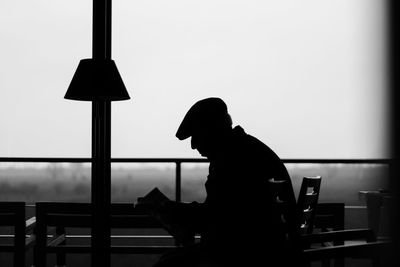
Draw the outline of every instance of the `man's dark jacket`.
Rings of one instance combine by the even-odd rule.
[[[245,133],[241,126],[236,126],[231,132],[221,154],[214,159],[210,159],[209,173],[205,185],[207,196],[204,203],[193,202],[189,206],[191,211],[182,213],[185,218],[181,218],[201,235],[201,245],[218,257],[223,259],[238,260],[248,259],[259,260],[259,257],[269,262],[268,257],[275,257],[278,252],[276,230],[269,216],[268,179],[287,180],[290,185],[291,203],[295,202],[292,186],[288,172],[281,160],[269,147],[254,137]]]

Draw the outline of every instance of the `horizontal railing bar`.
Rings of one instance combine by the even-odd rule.
[[[367,206],[365,205],[360,205],[356,206],[352,205],[345,205],[345,209],[367,209]],[[33,209],[37,207],[36,206],[35,204],[28,204],[28,202],[25,206],[25,207]]]
[[[111,235],[111,238],[116,239],[170,239],[175,238],[171,235],[125,235],[119,234],[121,235]],[[91,235],[87,234],[88,235],[79,234],[81,235],[68,234],[64,236],[69,239],[76,239],[91,238]],[[16,236],[13,234],[0,234],[0,238],[13,238]],[[195,238],[198,239],[200,238],[200,235],[195,235]],[[52,238],[54,236],[52,235],[47,235],[48,238]],[[26,235],[26,237],[30,237],[32,235]]]
[[[0,162],[38,162],[42,163],[46,162],[51,163],[68,162],[75,163],[80,163],[91,162],[91,158],[58,158],[32,157],[0,157]]]
[[[281,160],[285,163],[307,163],[326,164],[390,164],[392,163],[392,159],[283,159]]]
[[[179,163],[183,162],[198,163],[205,163],[210,162],[206,159],[200,158],[112,158],[111,161],[117,163],[125,163],[134,162],[143,163],[141,162],[148,163]]]
[[[328,164],[390,164],[392,161],[392,159],[281,159],[285,163],[305,163]],[[210,162],[206,159],[200,158],[112,158],[110,162],[119,163],[205,163]],[[51,158],[45,157],[0,157],[0,162],[36,162],[61,163],[65,162],[72,163],[88,163],[93,160],[90,158],[67,158],[55,157]]]

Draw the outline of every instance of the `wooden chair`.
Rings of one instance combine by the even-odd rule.
[[[295,266],[302,266],[301,255],[300,233],[299,220],[297,217],[298,211],[293,191],[288,181],[272,179],[268,179],[269,199],[271,209],[268,216],[275,222],[276,228],[271,230],[274,232],[275,237],[281,236],[280,240],[277,245],[282,251],[280,255],[282,262],[279,266],[288,266],[295,263],[299,263]]]
[[[268,181],[270,189],[270,195],[274,201],[275,198],[274,213],[279,215],[282,219],[281,226],[277,231],[286,231],[285,235],[288,246],[288,253],[287,257],[292,257],[299,260],[297,265],[302,264],[306,266],[313,261],[322,261],[327,259],[331,259],[349,257],[362,257],[371,259],[373,266],[379,266],[380,256],[382,252],[391,246],[391,242],[377,242],[371,229],[356,230],[349,230],[333,231],[324,233],[300,235],[300,231],[298,225],[298,219],[295,218],[297,213],[292,204],[287,200],[290,195],[291,187],[286,181],[282,181],[271,179]],[[362,244],[347,245],[347,244],[324,247],[313,248],[311,244],[331,241],[342,242],[347,240],[364,239],[366,242]]]
[[[35,249],[35,267],[42,267],[46,266],[46,262],[47,254],[51,253],[56,254],[56,262],[57,266],[66,266],[66,254],[71,253],[84,254],[91,253],[92,249],[90,243],[90,234],[78,244],[70,242],[77,236],[76,232],[77,228],[86,228],[86,233],[91,229],[91,203],[66,203],[40,202],[36,204],[36,212],[37,224],[35,231],[37,238]],[[111,214],[110,223],[112,229],[122,229],[149,228],[160,229],[163,227],[159,223],[146,214],[142,210],[134,208],[134,205],[129,203],[113,203],[111,206]],[[167,235],[163,236],[148,234],[145,236],[135,236],[130,238],[135,239],[135,245],[125,245],[111,244],[110,253],[115,254],[160,254],[175,248],[176,246],[172,237]],[[150,239],[155,240],[155,239],[162,240],[163,245],[147,245]],[[118,237],[122,237],[124,234],[112,236],[112,241],[117,241]],[[141,242],[141,246],[136,244]]]
[[[28,249],[32,247],[35,241],[35,236],[31,233],[33,228],[35,225],[35,218],[33,217],[26,221],[25,212],[25,202],[0,202],[0,227],[10,227],[14,228],[13,233],[13,244],[0,244],[0,252],[4,252],[13,253],[13,266],[18,267],[25,267],[25,254]]]
[[[312,177],[308,176],[303,178],[297,202],[297,217],[299,220],[299,227],[300,235],[307,235],[312,234],[315,227],[324,232],[328,231],[328,229],[337,230],[344,230],[344,203],[318,203],[322,176],[316,176]],[[344,266],[344,259],[335,259],[335,266],[340,267]],[[323,267],[326,267],[330,265],[329,260],[323,260],[321,263]],[[342,245],[344,241],[335,241],[334,245]],[[327,242],[321,244],[322,246],[326,246]]]
[[[392,243],[389,241],[377,241],[374,233],[372,229],[350,229],[352,230],[333,231],[302,236],[301,240],[303,247],[309,248],[311,244],[325,242],[343,242],[343,244],[317,248],[305,249],[303,252],[303,257],[306,262],[319,261],[330,259],[338,259],[351,258],[360,259],[362,258],[371,260],[372,266],[376,267],[381,266],[382,255],[388,251],[391,251],[392,247]],[[352,240],[357,240],[357,243],[347,244],[343,241],[350,241]],[[337,266],[337,262],[335,262],[335,266]]]
[[[319,195],[321,182],[321,176],[317,176],[313,177],[303,177],[303,178],[297,202],[297,217],[299,221],[299,228],[300,234],[311,234],[313,231],[316,214]]]
[[[333,252],[325,252],[329,257],[325,258],[321,256],[322,266],[330,266],[332,258],[335,267],[340,267],[344,266],[344,258],[350,256],[353,258],[364,258],[370,256],[373,265],[378,267],[379,261],[379,253],[374,253],[373,249],[367,248],[366,242],[371,248],[387,246],[387,243],[376,243],[376,237],[371,229],[356,229],[344,231],[344,203],[318,203],[318,199],[321,180],[320,176],[314,177],[304,177],[302,183],[297,203],[298,207],[298,218],[300,218],[300,234],[303,249],[308,248],[312,245],[319,247],[335,247],[331,250],[329,249],[325,250]],[[344,246],[345,241],[354,241],[361,243],[359,247],[353,242],[352,246]],[[323,233],[313,234],[313,228],[316,228]],[[343,248],[341,253],[338,253],[340,247]],[[318,254],[312,254],[314,258]],[[366,252],[370,249],[371,253]]]
[[[316,228],[323,232],[331,231],[344,230],[344,202],[336,203],[319,203],[319,194],[322,176],[316,176],[314,177],[303,177],[303,178],[297,202],[297,218],[299,218],[299,228],[300,234],[312,234],[315,227]],[[334,243],[337,245],[340,243]]]

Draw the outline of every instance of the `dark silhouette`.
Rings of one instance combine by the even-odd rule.
[[[235,266],[239,263],[262,263],[262,265],[278,263],[283,267],[285,258],[290,259],[290,255],[282,255],[285,251],[276,227],[276,222],[267,216],[269,207],[268,200],[268,179],[272,178],[287,181],[289,185],[289,202],[295,206],[295,198],[289,175],[284,165],[278,156],[266,145],[254,137],[247,134],[240,125],[232,128],[232,121],[224,101],[219,98],[208,98],[199,101],[192,106],[185,116],[176,134],[177,138],[181,140],[191,137],[191,147],[210,160],[209,173],[205,185],[207,196],[204,203],[181,203],[169,201],[158,208],[163,219],[180,230],[174,233],[177,240],[185,245],[174,252],[162,256],[156,266],[160,267],[171,266],[197,266],[205,264],[209,266]],[[201,242],[190,244],[194,233],[200,234]]]

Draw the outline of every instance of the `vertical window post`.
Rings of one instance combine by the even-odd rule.
[[[176,161],[176,179],[175,184],[176,182],[175,197],[176,201],[179,202],[181,201],[181,163],[180,161]]]

